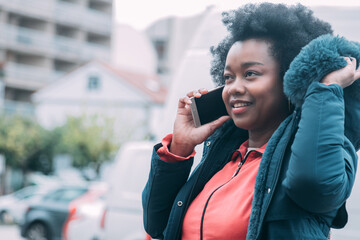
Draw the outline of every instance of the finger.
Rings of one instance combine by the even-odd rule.
[[[350,57],[351,62],[351,66],[352,65],[354,70],[356,70],[357,62],[356,58],[352,57]]]
[[[354,81],[358,80],[359,78],[360,80],[360,65],[356,70],[354,76]]]
[[[190,98],[193,97],[194,92],[192,90],[191,92],[189,92],[185,95]]]
[[[190,98],[186,96],[185,98],[184,96],[184,102],[188,105],[190,105],[192,102]]]
[[[187,97],[183,97],[179,99],[178,106],[180,108],[184,108],[186,105],[190,105],[192,102],[189,97],[185,96]]]
[[[349,58],[351,57],[344,57],[344,58],[347,63],[347,65],[351,65],[352,63],[351,59]]]
[[[218,127],[225,123],[226,121],[230,120],[230,116],[223,116],[221,117],[215,121],[215,123]]]
[[[187,92],[187,97],[191,98],[192,97],[201,97],[201,93],[197,90],[194,90],[192,91],[188,93]]]
[[[230,119],[230,116],[223,116],[214,121],[204,125],[204,126],[208,127],[211,134],[218,128],[223,124]]]
[[[193,94],[194,93],[193,95],[195,95],[193,96],[198,98],[202,96],[202,95],[198,90],[194,90]]]
[[[184,98],[179,98],[178,104],[178,108],[184,108],[186,104],[184,100]]]
[[[360,75],[360,70],[359,66],[358,68],[356,68],[357,64],[357,62],[356,58],[352,57],[350,57],[351,63],[351,67],[353,71],[354,75],[353,74],[353,79],[352,83],[358,79],[359,79]]]
[[[208,93],[208,90],[204,88],[197,90],[203,95]]]

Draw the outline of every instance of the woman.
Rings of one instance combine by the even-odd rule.
[[[214,57],[211,72],[217,85],[225,85],[222,96],[229,115],[197,128],[194,127],[190,109],[190,97],[201,97],[207,90],[194,91],[179,100],[177,116],[174,125],[173,133],[167,136],[155,147],[149,179],[143,193],[144,223],[146,231],[154,238],[179,239],[328,239],[330,227],[343,227],[346,222],[346,211],[344,205],[353,185],[357,160],[354,146],[344,135],[344,114],[342,90],[360,77],[360,71],[356,69],[356,59],[345,57],[346,66],[327,75],[319,82],[309,85],[302,107],[293,111],[283,91],[283,77],[291,62],[304,46],[317,37],[332,32],[330,25],[313,17],[311,11],[300,5],[292,6],[265,3],[258,5],[251,4],[225,14],[223,21],[231,34],[216,47],[211,49]],[[205,143],[202,161],[189,178],[196,144]]]

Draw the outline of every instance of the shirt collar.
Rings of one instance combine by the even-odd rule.
[[[242,155],[240,156],[244,156],[246,155],[249,143],[249,140],[246,140],[245,142],[241,144],[239,148],[233,154],[231,159],[235,161],[239,157],[239,153]],[[254,151],[262,155],[264,153],[267,143],[266,143],[261,147],[254,150]]]
[[[242,156],[246,156],[245,155],[249,146],[249,140],[246,141],[242,144],[241,145],[238,150],[239,150],[242,155]],[[265,143],[262,147],[255,149],[255,151],[261,154],[263,154],[265,150],[267,143]]]

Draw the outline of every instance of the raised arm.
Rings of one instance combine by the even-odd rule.
[[[345,114],[343,92],[343,88],[351,85],[354,81],[360,77],[359,70],[355,70],[356,60],[347,58],[348,65],[344,68],[329,74],[323,79],[323,83],[312,83],[307,92],[303,106],[299,127],[292,146],[292,153],[287,174],[283,184],[287,190],[289,197],[306,210],[318,213],[323,213],[331,211],[340,207],[349,196],[354,182],[357,163],[357,157],[356,152],[352,144],[344,135],[344,122]]]

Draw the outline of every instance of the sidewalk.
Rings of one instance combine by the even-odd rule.
[[[1,239],[12,240],[26,240],[20,236],[20,231],[18,226],[16,225],[0,225],[0,233]]]

